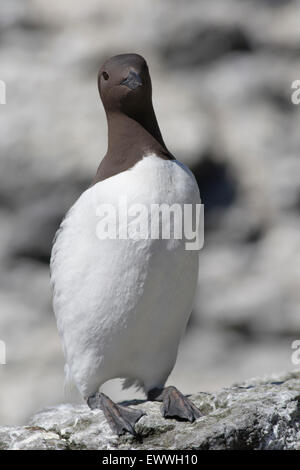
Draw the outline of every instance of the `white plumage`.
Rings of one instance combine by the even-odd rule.
[[[143,239],[113,239],[99,240],[96,231],[98,220],[97,210],[100,204],[111,203],[117,208],[120,197],[126,196],[129,205],[136,203],[145,204],[148,208],[152,204],[200,204],[200,199],[198,187],[193,175],[185,166],[175,160],[165,160],[154,155],[147,155],[132,168],[99,182],[85,191],[68,212],[57,234],[51,257],[51,279],[54,290],[54,308],[68,371],[83,397],[87,398],[95,393],[105,381],[115,378],[126,378],[125,387],[135,383],[143,387],[146,392],[153,388],[163,386],[175,363],[179,342],[191,312],[198,274],[198,251],[185,250],[185,240]]]

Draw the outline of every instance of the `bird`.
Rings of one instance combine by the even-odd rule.
[[[119,54],[105,61],[98,71],[98,89],[107,118],[108,136],[107,150],[90,185],[79,197],[66,214],[54,238],[51,255],[50,268],[54,312],[65,358],[66,380],[73,382],[90,409],[101,409],[112,431],[119,436],[127,432],[137,437],[136,424],[145,413],[141,410],[115,403],[100,390],[106,381],[116,378],[123,379],[123,388],[134,386],[143,390],[148,400],[160,402],[162,417],[193,422],[201,416],[200,410],[174,386],[164,386],[176,362],[179,343],[191,314],[198,279],[199,250],[186,250],[184,237],[134,236],[134,219],[120,219],[119,224],[123,230],[133,231],[133,236],[121,237],[99,237],[96,230],[100,220],[99,207],[112,207],[118,214],[123,210],[119,203],[121,198],[126,198],[127,206],[142,205],[148,209],[154,205],[176,206],[184,209],[185,204],[194,207],[201,203],[198,185],[192,171],[172,155],[165,145],[152,104],[152,84],[146,60],[138,53]],[[164,228],[164,218],[159,218],[160,228]],[[150,210],[145,222],[150,220]]]

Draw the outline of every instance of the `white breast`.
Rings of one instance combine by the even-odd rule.
[[[148,206],[152,204],[193,204],[200,203],[198,187],[191,172],[177,161],[165,160],[152,155],[146,157],[131,169],[98,183],[84,192],[71,209],[62,223],[53,248],[51,260],[51,278],[54,289],[54,308],[68,368],[74,381],[84,397],[90,396],[107,380],[118,377],[123,377],[139,383],[147,390],[164,384],[175,363],[179,341],[191,312],[198,271],[198,252],[186,250],[183,240],[121,239],[98,240],[96,230],[99,219],[96,212],[101,204],[111,204],[118,210],[120,197],[126,196],[128,205],[138,203]]]

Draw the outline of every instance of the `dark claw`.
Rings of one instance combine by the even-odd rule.
[[[98,408],[102,410],[109,425],[112,431],[119,436],[127,432],[133,435],[134,437],[139,438],[139,437],[134,428],[134,426],[136,423],[145,413],[139,410],[115,404],[109,397],[102,393],[97,393],[91,397],[87,400],[88,406],[92,409]]]
[[[173,418],[193,422],[197,419],[202,416],[200,410],[186,397],[179,391],[174,387],[170,386],[160,391],[158,390],[153,390],[149,392],[148,397],[149,399],[161,401],[163,402],[161,410],[162,414],[165,418]]]

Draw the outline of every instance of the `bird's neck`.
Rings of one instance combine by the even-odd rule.
[[[167,149],[163,140],[152,105],[150,110],[142,116],[131,117],[119,112],[107,113],[108,131],[108,149],[106,154],[99,167],[95,178],[93,184],[115,175],[132,167],[145,156],[153,153],[164,159],[172,159],[174,158]]]
[[[112,157],[115,153],[115,149],[120,149],[120,144],[139,146],[141,150],[146,150],[148,145],[155,145],[166,149],[157,121],[153,108],[152,106],[148,111],[141,116],[130,117],[123,113],[110,113],[107,115],[108,129],[108,152]]]

